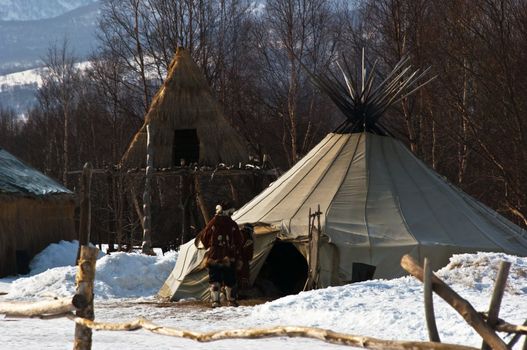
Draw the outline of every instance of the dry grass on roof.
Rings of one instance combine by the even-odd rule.
[[[168,74],[166,79],[154,98],[145,119],[145,123],[134,137],[122,160],[122,164],[126,167],[141,167],[145,165],[146,153],[147,123],[154,134],[154,167],[169,167],[174,165],[173,155],[174,136],[175,130],[188,129],[196,129],[200,144],[200,164],[214,166],[220,163],[232,164],[245,163],[249,157],[244,140],[228,122],[224,116],[220,106],[209,89],[205,78],[198,66],[194,63],[186,50],[179,49],[170,66]]]

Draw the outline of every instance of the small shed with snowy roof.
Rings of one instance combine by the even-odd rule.
[[[10,275],[27,273],[30,259],[48,245],[61,240],[71,240],[76,238],[74,220],[74,213],[75,207],[74,194],[66,188],[37,170],[27,165],[5,150],[0,148],[0,277]]]

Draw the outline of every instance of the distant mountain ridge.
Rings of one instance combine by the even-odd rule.
[[[42,75],[46,73],[46,68],[36,68],[28,70],[4,75],[0,75],[0,107],[13,109],[19,116],[24,116],[28,111],[32,107],[37,103],[36,92],[42,85]],[[84,62],[76,63],[75,67],[83,71],[91,66],[91,64],[88,60]]]
[[[80,7],[85,6],[98,1],[99,0],[0,0],[0,21],[26,21],[46,19],[56,17]]]
[[[68,41],[70,49],[79,60],[84,60],[97,43],[95,35],[99,12],[100,2],[91,0],[71,0],[71,4],[78,3],[83,5],[61,14],[66,7],[56,7],[54,11],[48,12],[57,16],[35,20],[0,20],[0,74],[7,74],[41,66],[43,58],[52,44],[62,45],[65,37]],[[7,2],[26,2],[30,0],[0,0],[0,4]],[[67,3],[67,0],[50,0],[49,3]],[[42,4],[43,0],[31,0]],[[3,12],[10,9],[2,9]]]
[[[49,48],[55,43],[59,48],[67,38],[69,48],[76,59],[83,62],[96,45],[96,31],[100,6],[100,1],[96,0],[0,0],[0,107],[13,109],[17,114],[22,115],[26,113],[28,109],[36,103],[35,93],[41,83],[38,67],[42,67],[43,63],[42,59],[46,56]]]

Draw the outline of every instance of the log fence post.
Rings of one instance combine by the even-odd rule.
[[[76,311],[76,316],[93,321],[94,319],[94,308],[93,304],[94,294],[94,288],[95,268],[97,256],[99,252],[97,248],[85,246],[82,246],[76,277],[76,293],[84,297],[87,302],[85,307],[81,308]],[[76,324],[75,327],[75,337],[73,350],[90,350],[92,343],[92,330],[84,325]]]
[[[460,296],[440,279],[436,276],[432,274],[432,285],[434,292],[442,298],[456,310],[465,320],[494,350],[509,350],[504,342],[496,333],[483,319],[469,302]],[[404,255],[401,261],[401,266],[412,275],[421,281],[423,281],[424,273],[422,267],[409,255]]]
[[[320,210],[320,205],[317,206],[317,211],[313,212],[309,207],[308,226],[308,276],[303,289],[305,291],[319,288],[319,254],[321,233],[320,216],[322,213]],[[316,221],[316,228],[315,225],[315,219]]]
[[[437,328],[435,317],[433,301],[432,276],[432,272],[429,260],[428,258],[424,258],[424,277],[423,281],[424,287],[424,293],[425,315],[428,332],[430,341],[435,342],[440,342],[439,334]]]
[[[497,323],[502,299],[505,291],[507,280],[511,265],[511,262],[501,261],[498,272],[488,312],[487,323],[490,327],[494,328]],[[484,341],[483,341],[481,349],[484,350],[490,350],[490,346]]]

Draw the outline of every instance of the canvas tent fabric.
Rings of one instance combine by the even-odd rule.
[[[497,213],[455,187],[412,154],[401,142],[391,137],[365,133],[330,133],[293,167],[252,200],[232,215],[239,225],[246,223],[264,224],[271,236],[278,240],[297,242],[300,251],[307,255],[306,243],[309,210],[321,206],[321,232],[325,239],[320,248],[320,286],[338,285],[354,281],[354,264],[364,264],[375,267],[374,278],[394,278],[405,274],[400,265],[400,258],[407,253],[420,260],[428,256],[435,270],[446,265],[453,253],[491,251],[527,256],[527,233]],[[197,289],[194,274],[200,259],[196,254],[194,266],[178,269],[177,284],[168,279],[162,295],[177,299],[191,295],[189,286],[196,285],[195,295],[203,296],[206,292],[206,275],[202,275],[201,283]],[[258,268],[251,268],[251,274],[258,274]],[[272,244],[263,245],[268,251]]]
[[[292,238],[304,236],[308,233],[308,211],[320,205],[322,232],[337,249],[339,258],[338,269],[338,284],[352,281],[351,271],[353,263],[362,263],[375,266],[375,278],[391,278],[400,276],[404,273],[399,264],[401,256],[408,253],[419,259],[430,257],[433,269],[445,266],[452,253],[482,251],[499,251],[523,256],[527,255],[527,233],[497,213],[455,187],[412,154],[401,142],[391,137],[364,133],[331,133],[300,161],[267,189],[235,213],[233,217],[239,224],[263,222],[279,229],[282,235]]]
[[[179,160],[174,158],[174,147],[177,135],[175,130],[195,132],[199,143],[199,165],[215,166],[222,162],[228,165],[237,165],[241,162],[245,163],[248,159],[248,153],[244,140],[236,130],[230,125],[209,88],[205,77],[186,49],[179,47],[169,67],[166,79],[154,98],[146,115],[144,124],[134,137],[121,161],[122,165],[128,168],[145,166],[146,156],[147,124],[155,135],[153,139],[154,157],[154,168],[167,168],[180,165]]]

